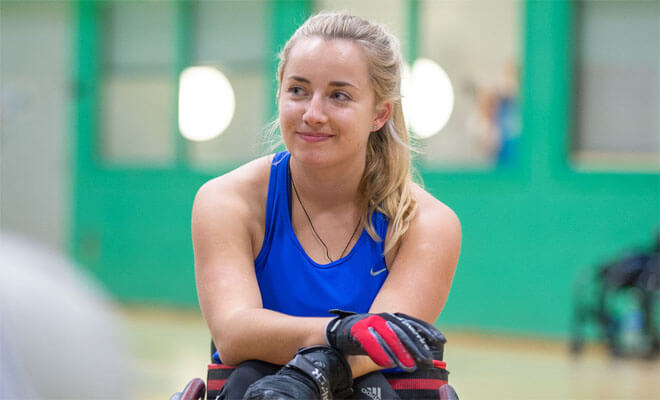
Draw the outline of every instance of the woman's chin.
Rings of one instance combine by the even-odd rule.
[[[292,156],[296,161],[306,165],[310,167],[322,166],[326,165],[332,161],[333,157],[328,151],[324,151],[319,149],[306,149],[294,148],[291,152]]]

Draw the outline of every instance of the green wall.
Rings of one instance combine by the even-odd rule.
[[[452,291],[438,324],[497,332],[560,336],[568,333],[571,304],[571,284],[577,271],[596,264],[634,246],[647,244],[660,225],[660,175],[656,172],[585,172],[571,163],[570,150],[572,124],[572,6],[569,2],[525,2],[522,98],[523,120],[519,159],[515,165],[484,171],[420,169],[427,189],[457,212],[463,224],[463,248]],[[93,272],[121,301],[189,306],[196,306],[190,227],[191,205],[198,186],[212,177],[190,169],[186,162],[185,141],[177,136],[177,161],[168,169],[112,168],[99,161],[95,136],[98,112],[98,76],[99,28],[97,24],[98,3],[79,2],[77,9],[75,78],[78,83],[75,116],[74,200],[71,246],[74,257]],[[274,77],[276,51],[311,10],[307,1],[270,1],[272,60],[266,73]],[[181,1],[179,16],[179,59],[176,74],[186,65],[186,5]],[[228,166],[213,175],[220,174],[235,166]]]

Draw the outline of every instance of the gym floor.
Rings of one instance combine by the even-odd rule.
[[[571,357],[563,341],[540,340],[525,338],[500,337],[446,330],[449,341],[444,357],[450,372],[450,381],[462,400],[483,399],[660,399],[660,360],[650,361],[612,359],[600,346],[589,347],[581,357]],[[200,313],[188,310],[178,310],[142,307],[121,308],[127,345],[131,355],[130,365],[134,398],[141,400],[167,400],[171,394],[182,389],[192,377],[205,377],[209,353],[209,334]]]

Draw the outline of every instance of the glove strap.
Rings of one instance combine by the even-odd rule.
[[[287,365],[287,367],[298,369],[304,373],[312,379],[318,388],[321,400],[328,400],[332,399],[332,394],[330,390],[330,385],[326,376],[311,362],[306,358],[298,354]]]
[[[352,386],[353,382],[351,370],[349,364],[341,354],[332,348],[327,346],[310,346],[312,347],[301,348],[296,355],[286,366],[287,367],[296,369],[308,376],[313,380],[319,391],[321,400],[330,400],[335,396],[342,398],[352,394]]]
[[[351,322],[347,320],[351,317],[357,315],[355,312],[346,311],[338,309],[332,309],[328,312],[338,316],[326,323],[325,332],[325,336],[326,342],[329,346],[339,350],[345,354],[362,354],[362,350],[360,344],[351,338],[347,331],[350,329]]]
[[[351,311],[347,311],[338,309],[332,309],[328,311],[330,312],[328,313],[334,314],[338,316],[338,318],[340,318],[348,316],[356,315],[356,313]]]

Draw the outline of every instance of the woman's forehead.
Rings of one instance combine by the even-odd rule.
[[[311,37],[300,40],[291,48],[283,74],[283,79],[288,79],[292,76],[301,76],[309,80],[313,78],[330,81],[346,81],[358,87],[366,86],[369,82],[367,57],[359,44],[354,41],[341,39],[328,40],[318,37]]]

